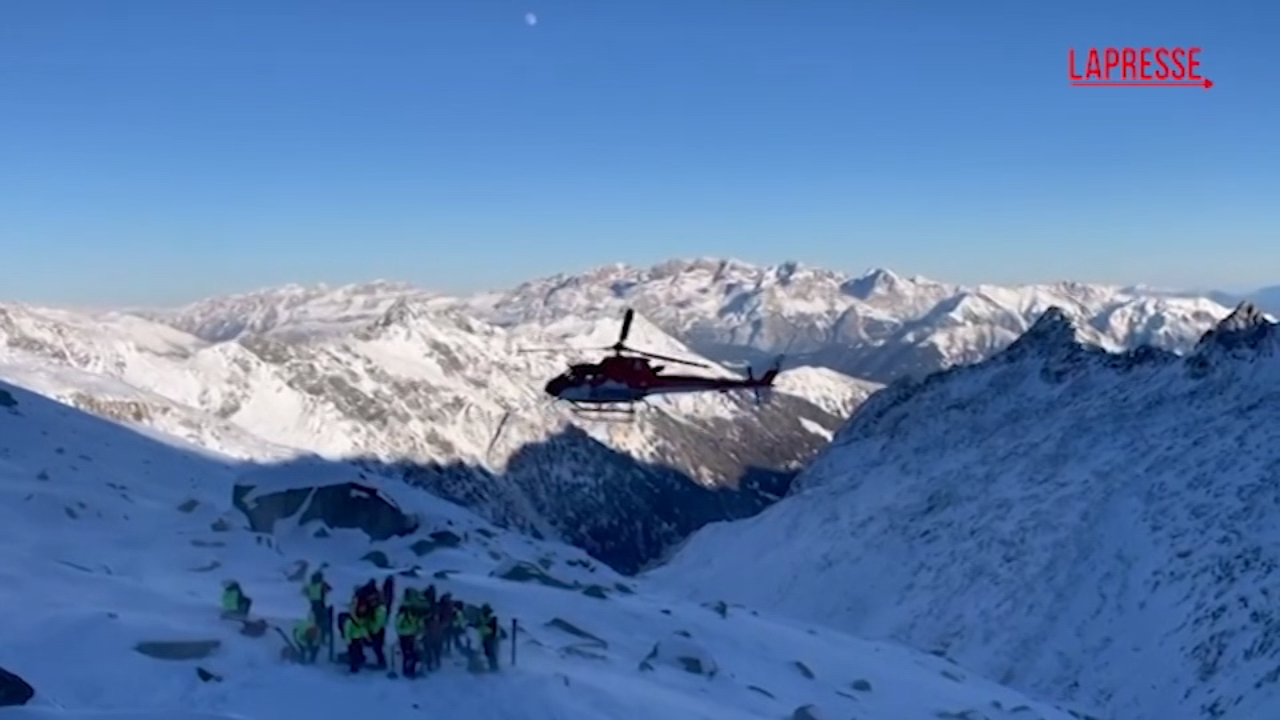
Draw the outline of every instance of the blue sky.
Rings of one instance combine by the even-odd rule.
[[[857,272],[876,265],[961,282],[1072,279],[1241,289],[1280,281],[1280,7],[1275,2],[1121,2],[742,0],[353,0],[99,1],[11,0],[0,7],[0,241],[5,267],[2,295],[40,303],[163,303],[287,282],[344,282],[386,277],[457,291],[504,286],[526,277],[616,262],[646,263],[673,256],[733,256],[762,263],[791,259]],[[1215,88],[1071,88],[1066,85],[1066,49],[1108,45],[1201,46],[1201,69]]]

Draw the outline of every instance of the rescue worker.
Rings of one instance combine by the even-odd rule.
[[[370,636],[369,630],[354,614],[342,613],[339,618],[340,630],[344,640],[347,644],[349,671],[354,674],[359,672],[364,663],[364,655],[363,648],[369,642]]]
[[[487,660],[490,672],[498,672],[498,650],[499,630],[497,618],[491,606],[486,602],[481,608],[476,626],[483,652]]]
[[[433,608],[424,615],[423,640],[426,670],[431,671],[439,670],[441,666],[441,657],[445,644],[446,619],[438,606]]]
[[[221,602],[223,616],[244,618],[248,616],[252,603],[251,599],[246,595],[238,582],[232,579],[223,581],[223,590]]]
[[[312,617],[318,625],[328,626],[328,609],[327,602],[328,592],[333,589],[326,581],[321,571],[316,571],[311,576],[309,582],[305,584],[302,591],[310,603]]]
[[[440,621],[442,642],[441,647],[443,656],[451,656],[454,633],[453,603],[451,593],[445,592],[439,598],[435,606],[436,614]]]
[[[299,662],[303,664],[311,664],[315,663],[321,647],[322,635],[320,626],[313,615],[309,614],[305,618],[298,621],[295,625],[293,631],[293,638],[298,647],[300,655]]]
[[[402,603],[397,612],[395,620],[395,628],[398,638],[402,659],[402,675],[411,678],[416,676],[418,660],[417,641],[423,629],[423,617],[418,609]]]
[[[460,653],[470,650],[470,639],[467,633],[467,620],[464,603],[456,600],[451,603],[452,610],[449,616],[451,618],[449,631],[452,636],[455,647]]]
[[[385,652],[387,613],[386,608],[381,600],[381,594],[379,593],[369,598],[358,601],[354,614],[367,632],[366,644],[371,645],[375,655],[378,668],[383,669],[387,667]]]

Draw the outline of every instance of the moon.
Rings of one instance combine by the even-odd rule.
[[[538,18],[536,14],[532,12],[528,12],[524,15],[524,19],[527,25],[532,26],[536,26],[538,22]]]

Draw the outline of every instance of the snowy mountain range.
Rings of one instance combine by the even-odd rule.
[[[881,268],[856,277],[793,263],[766,268],[730,260],[672,261],[649,268],[607,267],[579,275],[561,275],[534,281],[488,299],[496,320],[513,324],[597,310],[615,314],[620,305],[634,306],[664,330],[704,356],[719,360],[760,362],[781,352],[795,358],[797,363],[828,367],[848,375],[885,383],[904,376],[919,377],[939,369],[979,361],[1012,342],[1048,307],[1062,307],[1098,345],[1118,350],[1146,344],[1180,352],[1189,349],[1206,329],[1230,311],[1207,298],[1178,297],[1144,289],[1070,283],[1005,287],[986,285],[969,287],[916,277],[910,279]]]
[[[797,478],[789,496],[755,518],[709,526],[696,534],[653,579],[692,596],[736,601],[935,651],[1016,688],[1124,720],[1273,718],[1280,697],[1280,425],[1280,327],[1246,304],[1210,330],[1184,358],[1151,347],[1118,354],[1088,344],[1095,331],[1076,324],[1070,313],[1051,308],[1018,341],[985,362],[894,385],[864,403],[821,455]]]
[[[674,261],[646,269],[614,267],[527,283],[510,291],[458,299],[390,281],[334,288],[290,286],[210,299],[172,310],[89,313],[0,305],[0,376],[99,413],[135,422],[237,457],[261,459],[314,451],[329,457],[361,456],[505,525],[577,544],[621,569],[636,570],[705,522],[750,515],[771,503],[853,409],[881,385],[839,373],[850,369],[874,377],[894,377],[980,359],[1010,341],[1037,308],[1058,302],[1089,322],[1091,343],[1120,348],[1147,340],[1178,349],[1227,311],[1206,300],[1141,295],[1122,289],[1075,284],[971,289],[876,271],[858,279],[793,264],[763,269],[734,261]],[[665,354],[759,361],[783,349],[792,355],[773,403],[757,408],[746,398],[719,395],[663,398],[633,426],[577,423],[539,394],[545,380],[588,353],[522,354],[527,347],[597,347],[613,343],[624,304],[640,309],[631,344]]]
[[[732,606],[683,602],[634,579],[619,576],[575,548],[506,531],[450,502],[345,464],[314,459],[270,465],[240,461],[158,433],[96,417],[0,381],[0,608],[0,718],[7,720],[281,720],[292,718],[610,720],[832,720],[934,720],[944,717],[998,720],[1069,720],[1081,717],[1009,690],[938,657]],[[352,588],[370,578],[393,581],[398,590],[433,586],[474,608],[491,604],[502,626],[498,673],[484,672],[459,651],[446,656],[440,669],[421,679],[392,678],[377,670],[350,675],[322,649],[317,665],[290,664],[283,653],[294,623],[307,609],[300,582],[315,568],[323,568],[337,609],[344,609]],[[416,523],[414,533],[381,541],[294,508],[270,534],[250,531],[248,518],[231,503],[240,484],[311,497],[353,481]],[[219,616],[221,583],[235,578],[253,602],[248,623]]]
[[[1147,344],[1176,351],[1187,351],[1207,328],[1228,314],[1229,309],[1207,298],[1146,288],[1064,283],[1007,287],[984,285],[972,287],[901,276],[881,268],[857,277],[794,263],[763,267],[730,259],[674,260],[646,268],[617,265],[530,281],[508,291],[452,299],[402,283],[382,282],[338,288],[293,286],[201,301],[175,310],[139,312],[212,342],[230,339],[245,333],[313,334],[372,320],[398,299],[412,299],[463,309],[471,316],[505,327],[550,323],[567,318],[615,319],[629,306],[700,355],[719,361],[763,365],[782,352],[796,365],[820,366],[880,383],[980,360],[1012,342],[1048,307],[1061,307],[1089,333],[1092,341],[1114,350]]]
[[[578,544],[619,568],[634,570],[707,521],[753,514],[785,492],[793,473],[827,441],[845,413],[876,388],[815,367],[790,372],[771,403],[758,408],[748,399],[723,395],[660,398],[632,424],[571,423],[568,412],[545,404],[540,387],[568,363],[572,354],[520,354],[521,346],[607,345],[617,337],[618,320],[566,318],[544,326],[499,327],[475,318],[461,306],[380,286],[360,289],[356,303],[372,317],[329,312],[305,333],[260,324],[228,341],[209,342],[154,321],[120,312],[88,315],[12,305],[0,307],[0,376],[99,414],[148,426],[232,456],[264,460],[313,451],[329,457],[361,457],[474,509],[500,524]],[[656,351],[693,356],[686,348],[640,318],[633,328],[633,343]],[[287,313],[270,305],[258,316],[245,307],[238,316],[251,325]]]

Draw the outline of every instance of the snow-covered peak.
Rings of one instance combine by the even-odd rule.
[[[307,286],[294,284],[244,293],[210,298],[171,310],[136,311],[138,315],[166,323],[212,342],[228,341],[247,334],[281,331],[302,335],[328,332],[367,322],[385,312],[390,305],[403,298],[431,298],[439,295],[402,282],[379,280],[333,287],[323,284]]]
[[[1062,307],[1052,306],[1042,313],[1030,328],[1000,354],[1007,358],[1021,358],[1031,354],[1050,355],[1057,355],[1077,349],[1088,342],[1068,313]]]
[[[873,268],[861,275],[847,281],[843,286],[846,293],[859,299],[866,300],[876,295],[904,293],[911,281],[906,280],[890,270],[881,268]]]
[[[1198,349],[1203,350],[1213,347],[1231,350],[1243,348],[1260,349],[1270,342],[1274,342],[1277,332],[1277,324],[1269,319],[1264,312],[1251,302],[1245,301],[1239,304],[1232,313],[1204,335],[1200,342]]]

